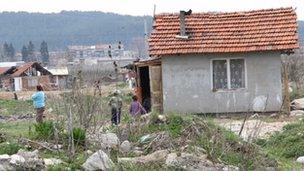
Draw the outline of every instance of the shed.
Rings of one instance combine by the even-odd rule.
[[[165,13],[156,15],[154,19],[153,30],[149,39],[149,48],[150,60],[137,62],[139,78],[139,94],[144,94],[151,99],[152,106],[158,110],[166,112],[191,113],[232,113],[252,111],[279,111],[282,105],[281,60],[281,54],[292,53],[298,47],[297,20],[294,8],[280,8],[276,9],[269,9],[239,12],[222,13],[222,12],[195,13],[191,11],[172,14]]]
[[[48,68],[48,72],[49,70],[52,74],[52,79],[55,85],[58,89],[63,89],[67,88],[68,77],[69,75],[68,68],[66,67],[62,67],[58,68]]]

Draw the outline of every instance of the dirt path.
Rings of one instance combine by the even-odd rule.
[[[260,138],[265,138],[277,131],[281,131],[283,127],[287,124],[292,122],[294,120],[279,120],[270,122],[266,122],[260,119],[249,119],[251,120],[247,120],[244,126],[241,136],[244,140],[249,141],[253,139]],[[223,119],[215,119],[215,122],[220,125],[234,132],[238,135],[242,126],[243,120]]]

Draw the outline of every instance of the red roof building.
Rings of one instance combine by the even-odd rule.
[[[194,13],[185,16],[185,30],[189,38],[185,39],[179,38],[180,30],[180,14],[159,14],[155,16],[155,19],[152,32],[149,41],[149,48],[150,56],[156,56],[182,54],[215,53],[242,52],[262,51],[281,50],[288,50],[298,48],[297,21],[295,10],[292,8],[281,8],[275,9],[258,10],[242,12],[218,13],[211,12],[205,13]]]

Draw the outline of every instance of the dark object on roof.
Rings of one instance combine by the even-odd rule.
[[[259,10],[244,12],[218,13],[194,13],[185,16],[185,25],[186,33],[190,37],[186,39],[181,39],[175,36],[180,35],[180,29],[179,14],[160,14],[155,16],[154,28],[149,39],[149,51],[151,56],[173,55],[182,54],[215,53],[240,52],[262,51],[279,50],[290,50],[298,48],[297,21],[295,10],[292,8],[281,8],[277,9],[273,9]]]
[[[26,63],[22,65],[15,69],[14,73],[10,76],[14,77],[27,76],[25,72],[31,68],[35,68],[38,71],[43,75],[52,75],[48,70],[44,68],[37,62],[28,62],[30,63]]]

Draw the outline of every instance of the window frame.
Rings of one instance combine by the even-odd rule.
[[[247,70],[246,59],[242,57],[235,57],[233,58],[215,58],[210,60],[211,76],[211,90],[214,92],[219,92],[232,91],[243,90],[247,89]],[[227,64],[227,89],[214,89],[213,80],[213,61],[217,61],[218,60],[225,60]],[[237,59],[243,59],[244,61],[245,82],[245,86],[241,88],[231,88],[231,76],[230,61]]]

